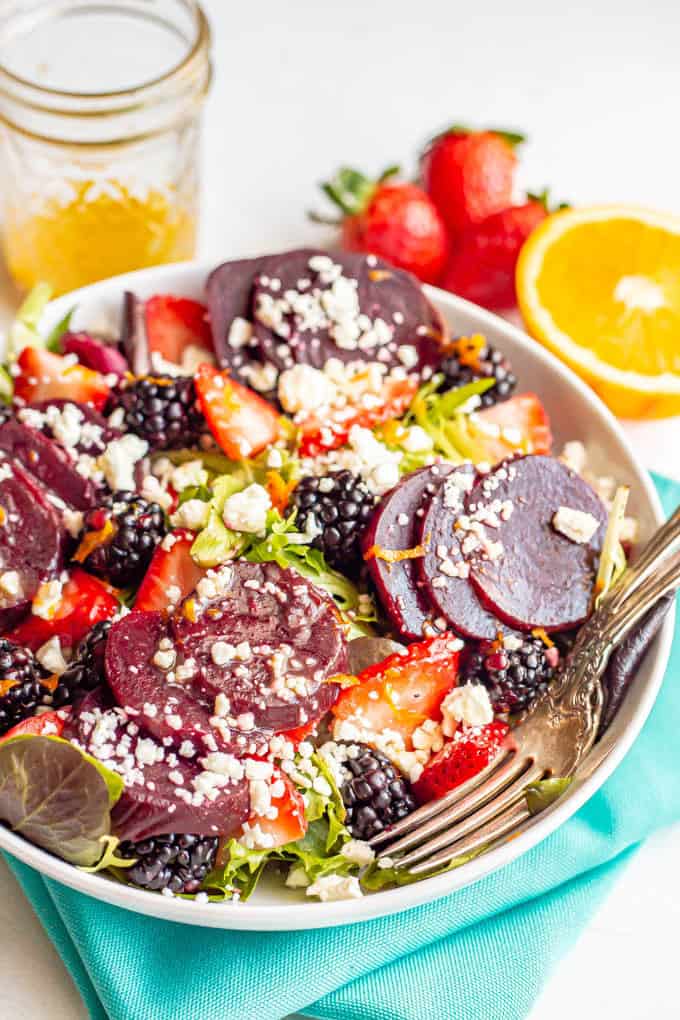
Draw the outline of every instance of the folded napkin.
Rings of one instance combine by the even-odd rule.
[[[471,887],[402,914],[356,925],[308,932],[248,933],[195,928],[143,917],[94,900],[47,879],[12,858],[8,861],[76,982],[94,1020],[278,1020],[296,1010],[312,1017],[339,1020],[516,1020],[525,1017],[553,965],[572,944],[608,890],[635,845],[655,829],[680,818],[680,785],[674,779],[680,768],[677,721],[680,716],[680,637],[677,629],[666,681],[651,715],[636,744],[604,787],[565,825],[522,858]],[[680,500],[680,484],[655,478],[667,512]]]

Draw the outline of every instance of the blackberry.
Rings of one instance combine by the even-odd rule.
[[[526,637],[518,649],[498,648],[491,642],[482,642],[476,651],[471,653],[464,668],[465,680],[472,682],[481,682],[486,686],[495,711],[501,713],[515,713],[528,707],[547,687],[554,674],[554,667],[549,660],[554,658],[540,638]]]
[[[87,512],[84,517],[79,549],[81,560],[86,569],[119,587],[124,587],[138,581],[146,570],[155,549],[166,533],[163,511],[158,504],[146,500],[130,491],[119,491],[112,494],[102,505]]]
[[[491,345],[480,334],[470,337],[461,337],[453,342],[450,353],[439,365],[438,371],[443,373],[445,377],[440,389],[444,391],[464,385],[479,379],[493,377],[497,383],[480,397],[482,407],[487,407],[510,398],[517,385],[517,380],[506,357]]]
[[[66,671],[60,676],[56,687],[51,696],[51,704],[53,708],[59,708],[78,700],[86,694],[95,690],[103,684],[105,679],[104,666],[104,654],[107,637],[112,624],[111,619],[98,622],[80,643],[73,660]]]
[[[307,531],[315,535],[311,545],[323,553],[329,565],[347,574],[356,574],[361,563],[360,538],[371,518],[376,501],[363,481],[348,470],[340,470],[321,477],[307,476],[300,481],[292,494],[291,506],[297,509],[296,527],[301,531]]]
[[[362,840],[369,840],[409,814],[416,806],[407,780],[383,754],[363,744],[355,745],[359,753],[343,761],[343,767],[351,774],[342,785],[341,792],[347,813],[345,823],[353,837]]]
[[[177,834],[160,835],[135,843],[125,840],[115,851],[124,858],[137,858],[136,863],[125,870],[126,876],[131,883],[148,890],[159,891],[167,889],[174,893],[195,894],[214,864],[218,846],[218,837]]]
[[[24,719],[34,715],[38,706],[42,703],[46,690],[41,681],[40,668],[31,651],[4,638],[0,638],[0,689],[4,691],[0,698],[0,734],[4,734],[12,727]]]
[[[147,440],[152,450],[184,448],[199,445],[202,434],[206,431],[205,419],[198,409],[194,382],[192,377],[147,376],[138,378],[124,386],[116,395],[110,409],[121,407],[124,412],[124,427]]]

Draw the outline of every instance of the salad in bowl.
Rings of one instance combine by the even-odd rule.
[[[372,256],[303,250],[223,263],[206,277],[204,303],[175,294],[120,292],[116,324],[64,319],[46,335],[39,327],[47,296],[39,287],[24,304],[9,336],[0,439],[0,820],[6,827],[78,869],[163,896],[243,903],[265,873],[300,899],[350,900],[415,879],[388,860],[376,861],[371,841],[416,809],[468,780],[492,761],[520,717],[548,688],[597,600],[621,574],[636,537],[636,519],[626,515],[627,488],[591,471],[581,441],[555,449],[543,395],[524,391],[507,356],[478,332],[456,335],[415,278]],[[613,720],[641,654],[610,682],[602,728]],[[531,789],[531,802],[541,808],[566,786]],[[663,606],[642,636],[646,648],[661,621]]]

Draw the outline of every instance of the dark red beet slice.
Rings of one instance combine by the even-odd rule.
[[[116,346],[102,339],[85,332],[73,333],[69,332],[62,338],[61,345],[64,354],[74,353],[81,364],[105,375],[113,374],[121,378],[128,370],[128,364],[126,359]]]
[[[147,612],[133,611],[111,627],[106,647],[106,675],[111,690],[119,705],[138,714],[139,720],[154,737],[161,740],[168,739],[177,745],[187,738],[205,746],[205,741],[216,740],[220,747],[231,746],[210,724],[215,699],[199,698],[190,684],[174,682],[153,661],[162,640],[169,638],[169,626],[164,615],[159,612]],[[233,749],[244,750],[234,740]]]
[[[393,333],[388,343],[348,347],[337,343],[327,326],[308,328],[302,324],[300,316],[291,312],[285,315],[281,326],[271,328],[263,322],[262,302],[280,299],[288,289],[308,296],[315,288],[325,292],[333,286],[322,270],[310,268],[310,258],[327,254],[305,249],[281,254],[277,260],[272,259],[258,275],[253,293],[253,317],[263,359],[274,364],[281,370],[301,362],[321,369],[331,357],[347,362],[361,360],[382,362],[389,368],[405,365],[398,351],[403,347],[413,348],[414,364],[407,358],[407,368],[420,370],[437,363],[441,355],[441,345],[445,337],[445,327],[438,313],[426,298],[418,280],[409,273],[397,269],[375,257],[351,253],[335,253],[330,257],[336,266],[342,266],[343,276],[357,281],[357,293],[360,312],[371,320],[382,319]],[[300,282],[310,284],[301,288]]]
[[[125,291],[123,301],[120,344],[125,357],[134,375],[147,375],[151,369],[150,356],[145,317],[145,302],[140,299],[132,292]]]
[[[455,468],[447,478],[441,480],[416,528],[416,541],[425,544],[426,554],[416,562],[417,577],[438,613],[444,617],[459,635],[478,640],[495,638],[500,630],[506,629],[494,615],[485,609],[468,579],[469,569],[465,563],[455,525],[463,507],[464,489],[455,484],[460,477],[463,486],[476,475],[472,464],[464,464]],[[464,576],[450,576],[458,567]]]
[[[75,448],[76,452],[96,456],[103,452],[107,444],[113,440],[121,437],[123,433],[118,429],[111,427],[105,417],[88,405],[66,400],[62,398],[28,404],[17,413],[17,417],[23,421],[22,415],[24,411],[36,410],[43,413],[50,407],[55,407],[62,411],[67,404],[73,404],[81,413],[83,422],[95,427],[87,432]],[[60,445],[59,439],[55,436],[46,422],[41,431]]]
[[[491,473],[478,481],[466,498],[466,510],[471,517],[479,517],[506,502],[513,508],[506,520],[502,513],[498,518],[498,527],[486,527],[488,538],[502,546],[501,554],[491,560],[478,550],[467,556],[471,569],[470,577],[485,604],[502,619],[522,630],[541,628],[549,631],[571,628],[588,617],[597,564],[606,526],[607,513],[600,499],[587,483],[558,460],[549,456],[529,455],[502,463]],[[560,506],[591,514],[600,523],[591,540],[581,545],[555,530],[551,521]]]
[[[237,260],[224,263],[215,269],[208,278],[206,290],[214,347],[220,367],[231,369],[237,377],[245,364],[256,359],[257,340],[250,344],[230,343],[230,331],[235,318],[252,321],[252,296],[255,278],[258,273],[266,273],[268,265],[276,260],[279,256],[263,256],[258,258]]]
[[[4,458],[0,463],[0,506],[2,510],[2,523],[0,527],[0,581],[7,572],[17,572],[20,589],[14,594],[3,586],[0,590],[0,628],[5,629],[17,622],[26,611],[41,582],[54,576],[61,569],[65,536],[60,514],[50,502],[44,489],[18,462]]]
[[[362,539],[362,548],[365,555],[372,547],[388,550],[406,550],[414,548],[418,543],[418,526],[429,500],[447,474],[452,470],[452,465],[442,464],[417,470],[403,479],[384,496],[374,512],[371,522]],[[366,560],[368,569],[375,584],[382,604],[396,630],[406,639],[417,640],[422,638],[424,625],[438,615],[419,580],[417,559],[406,559],[392,563],[377,556],[371,556]]]
[[[86,696],[64,731],[64,735],[123,776],[126,787],[112,811],[112,831],[122,840],[138,840],[169,832],[208,835],[232,835],[248,817],[250,812],[249,784],[246,779],[234,781],[219,789],[214,800],[206,795],[191,800],[196,791],[193,782],[204,770],[200,763],[201,751],[188,757],[168,748],[139,729],[135,719],[107,705],[99,694]],[[123,762],[126,754],[135,758],[131,768]]]
[[[347,671],[347,647],[343,628],[333,600],[293,570],[283,569],[274,563],[257,564],[238,561],[232,564],[230,577],[215,598],[206,601],[191,597],[179,608],[172,621],[176,644],[185,660],[194,660],[197,670],[193,685],[212,700],[222,693],[227,697],[231,718],[252,714],[255,728],[281,733],[321,718],[337,700],[338,686],[325,682],[329,676]]]
[[[85,510],[97,504],[97,489],[92,481],[82,476],[77,470],[71,458],[60,445],[40,432],[16,420],[10,420],[0,426],[0,450],[19,461],[48,489],[67,505],[78,510]]]

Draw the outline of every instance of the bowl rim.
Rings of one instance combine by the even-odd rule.
[[[616,739],[604,739],[594,750],[594,764],[588,759],[588,774],[545,811],[523,833],[450,872],[394,889],[389,889],[357,899],[325,903],[318,901],[270,903],[203,903],[164,896],[108,880],[97,874],[88,874],[37,847],[18,835],[0,826],[0,848],[50,878],[94,898],[144,915],[206,927],[247,930],[301,930],[355,923],[397,913],[419,906],[472,884],[518,858],[555,831],[599,789],[627,754],[646,720],[661,687],[673,637],[675,608],[668,615],[652,649],[647,683],[639,703]],[[427,285],[424,290],[437,307],[451,313],[462,312],[477,319],[481,333],[488,329],[505,335],[554,373],[565,386],[578,393],[601,429],[609,432],[627,454],[643,496],[657,523],[664,521],[660,500],[646,469],[640,463],[618,421],[590,388],[565,364],[512,323],[454,295]],[[132,289],[180,275],[206,277],[216,264],[214,260],[195,260],[145,269],[107,279],[79,289],[50,302],[45,314],[46,325],[55,325],[73,306],[84,300],[95,299],[102,291]]]

